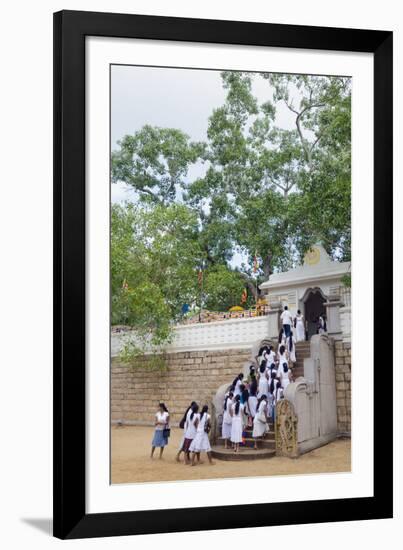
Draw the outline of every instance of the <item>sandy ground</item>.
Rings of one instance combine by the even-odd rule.
[[[209,464],[206,455],[202,456],[203,464],[193,467],[175,462],[175,457],[182,435],[182,429],[172,429],[169,444],[165,449],[161,461],[159,457],[159,449],[155,450],[154,459],[150,459],[151,444],[154,428],[150,427],[135,426],[117,427],[113,426],[111,432],[112,466],[112,483],[126,483],[202,479],[258,476],[345,472],[351,470],[350,453],[350,440],[338,440],[295,459],[281,458],[277,457],[252,461],[243,461],[237,462],[214,460],[214,465]]]

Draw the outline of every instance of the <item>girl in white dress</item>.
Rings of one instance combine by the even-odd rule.
[[[215,463],[212,461],[211,450],[208,434],[210,430],[210,416],[208,413],[208,406],[204,405],[201,412],[200,417],[196,421],[196,436],[193,440],[191,444],[189,449],[192,453],[192,466],[195,466],[195,462],[196,454],[199,460],[200,458],[200,453],[206,451],[210,465]]]
[[[271,368],[267,370],[268,376],[268,394],[273,393],[273,380],[276,380],[277,378],[277,371],[275,368]]]
[[[280,345],[278,351],[277,356],[278,354],[278,359],[279,367],[285,362],[286,362],[288,366],[288,355],[287,350],[285,345]]]
[[[237,377],[233,382],[233,385],[232,383],[234,397],[241,394],[242,392],[241,387],[243,383],[243,373],[240,373]]]
[[[176,457],[176,461],[180,463],[180,454],[185,451],[183,451],[183,446],[185,438],[185,434],[187,427],[191,410],[194,405],[197,403],[193,401],[187,409],[184,414],[179,424],[179,427],[183,429],[183,433]]]
[[[267,399],[266,395],[262,395],[259,402],[256,415],[254,419],[252,437],[255,438],[254,449],[257,450],[258,448],[257,443],[257,439],[263,437],[266,431],[267,427]]]
[[[275,417],[275,407],[276,401],[275,399],[277,387],[280,386],[280,381],[275,375],[273,370],[272,377],[269,388],[271,410],[269,410],[269,414],[270,415],[274,423]]]
[[[247,405],[249,414],[253,420],[256,414],[258,402],[258,398],[256,396],[255,392],[251,391],[247,401]]]
[[[289,363],[285,362],[284,363],[280,363],[278,371],[278,375],[280,379],[281,385],[284,391],[284,393],[291,380],[292,376],[292,372],[290,368],[289,369],[288,364]]]
[[[297,342],[301,341],[305,341],[305,327],[304,316],[302,315],[300,310],[297,311],[296,320],[296,340]]]
[[[261,364],[259,368],[258,394],[258,398],[259,398],[263,395],[267,395],[268,389],[268,375],[266,367],[266,361],[264,360]]]
[[[276,355],[273,349],[273,346],[270,346],[265,356],[266,362],[268,368],[271,368],[272,364],[274,364],[276,359]]]
[[[284,398],[284,391],[281,385],[281,383],[279,383],[276,388],[273,395],[274,399],[274,407],[277,403],[277,402]]]
[[[287,349],[289,360],[293,363],[297,362],[296,361],[296,355],[295,342],[292,330],[290,335],[287,339]]]
[[[240,402],[240,396],[238,395],[234,398],[234,402],[231,407],[232,424],[231,431],[231,442],[234,443],[234,452],[239,452],[239,445],[242,441],[242,434],[243,430],[242,419],[244,407]]]
[[[274,398],[273,394],[269,392],[267,396],[267,415],[274,423],[274,409],[273,411],[274,403]]]
[[[193,440],[196,436],[197,430],[197,421],[199,420],[200,416],[198,412],[199,408],[197,404],[195,404],[188,413],[187,421],[186,425],[184,442],[182,451],[183,450],[185,454],[185,464],[190,464],[190,446]]]
[[[223,419],[222,428],[222,437],[224,440],[224,446],[226,450],[228,447],[227,443],[231,436],[232,419],[231,412],[231,407],[233,403],[233,392],[231,391],[226,397],[224,403]]]
[[[285,344],[286,340],[286,338],[285,333],[283,328],[281,328],[279,333],[278,344],[280,346]]]

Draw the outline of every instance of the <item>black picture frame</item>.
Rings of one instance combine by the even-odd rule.
[[[62,11],[54,14],[54,536],[62,539],[201,530],[387,518],[393,517],[392,392],[377,392],[374,402],[374,497],[232,506],[86,514],[86,439],[85,416],[86,389],[85,300],[86,277],[85,264],[85,38],[89,36],[136,38],[230,44],[366,52],[374,53],[374,233],[374,343],[392,341],[389,320],[392,316],[392,32],[273,24],[71,11]]]

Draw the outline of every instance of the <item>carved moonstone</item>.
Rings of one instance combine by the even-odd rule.
[[[298,456],[297,425],[297,418],[292,403],[286,399],[281,399],[276,405],[275,435],[276,443],[276,454],[279,456],[285,456],[294,458]]]

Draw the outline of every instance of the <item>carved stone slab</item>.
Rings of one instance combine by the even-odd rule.
[[[294,458],[298,457],[297,424],[297,417],[292,403],[286,399],[283,399],[277,402],[276,407],[275,432],[276,446],[276,455]]]

